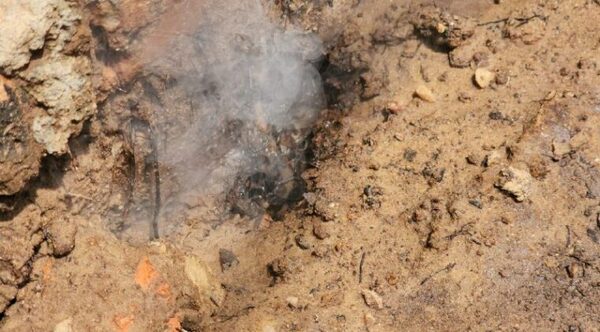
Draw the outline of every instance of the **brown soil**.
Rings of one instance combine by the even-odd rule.
[[[329,105],[311,134],[311,166],[301,174],[307,186],[303,199],[290,207],[279,222],[265,214],[257,220],[239,215],[222,219],[221,207],[208,197],[183,197],[184,213],[159,221],[170,227],[159,238],[148,241],[148,225],[127,225],[127,214],[135,214],[135,206],[154,204],[156,182],[129,183],[130,177],[154,171],[130,166],[150,147],[122,135],[122,125],[137,117],[143,125],[136,137],[150,136],[153,118],[144,88],[161,86],[143,73],[144,59],[136,58],[135,37],[162,44],[165,38],[155,30],[181,31],[177,18],[190,12],[158,0],[140,6],[139,1],[124,1],[118,6],[100,0],[79,8],[85,15],[77,35],[88,36],[89,48],[66,49],[67,54],[83,54],[92,59],[94,89],[98,110],[69,142],[69,153],[62,156],[31,155],[25,177],[17,181],[11,158],[1,159],[2,178],[12,196],[0,196],[0,331],[449,331],[600,331],[600,4],[594,0],[542,1],[444,0],[431,7],[426,1],[278,1],[272,8],[273,19],[317,32],[326,44],[327,56],[321,69]],[[12,73],[0,77],[0,108],[3,112],[19,105],[37,105],[23,96],[2,94],[34,83]],[[0,115],[3,145],[10,120],[17,126],[30,120]],[[155,48],[144,53],[146,57],[162,57]],[[140,101],[135,112],[126,106],[133,99]],[[166,179],[163,196],[175,190]],[[18,144],[34,141],[26,134]],[[88,45],[74,36],[75,45]]]

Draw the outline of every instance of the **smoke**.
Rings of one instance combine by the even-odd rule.
[[[189,0],[168,13],[149,35],[141,40],[139,47],[145,70],[169,81],[167,93],[156,92],[162,99],[156,105],[157,128],[155,132],[159,164],[169,174],[171,181],[163,186],[174,186],[161,191],[171,193],[169,197],[172,207],[182,194],[212,195],[224,201],[228,199],[232,209],[251,215],[282,204],[293,192],[298,180],[297,175],[304,162],[303,144],[316,117],[323,105],[323,92],[319,74],[315,66],[323,54],[323,48],[317,36],[303,32],[293,27],[284,28],[272,22],[260,2],[253,0],[238,1],[232,0],[194,1]]]

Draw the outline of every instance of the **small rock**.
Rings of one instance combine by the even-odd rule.
[[[495,81],[496,84],[499,85],[506,85],[510,81],[510,77],[507,72],[501,71],[500,72],[496,74]]]
[[[317,196],[316,194],[311,192],[308,192],[303,194],[303,197],[305,200],[309,205],[313,205],[315,204],[317,200]]]
[[[488,116],[491,120],[500,121],[507,119],[502,112],[498,111],[493,111],[489,113]]]
[[[300,248],[304,250],[310,249],[311,245],[308,241],[303,234],[299,234],[295,236],[295,241],[299,248]]]
[[[386,108],[389,112],[393,114],[397,114],[401,112],[402,110],[402,106],[397,102],[393,101],[389,103],[388,103],[386,107]]]
[[[220,249],[219,252],[219,261],[223,272],[239,264],[239,261],[235,254],[231,251],[226,249]]]
[[[362,295],[366,305],[370,307],[378,310],[383,309],[383,299],[375,292],[371,290],[365,289],[362,290]]]
[[[55,325],[53,332],[71,332],[75,331],[73,329],[72,323],[73,325],[73,320],[72,318],[68,318]]]
[[[289,268],[287,261],[284,260],[280,258],[278,258],[269,263],[267,267],[270,275],[274,277],[282,277],[288,272]]]
[[[570,278],[575,278],[579,276],[580,274],[580,268],[579,264],[575,263],[571,263],[571,264],[567,266],[566,271],[567,269],[567,273]]]
[[[3,83],[2,85],[2,82],[0,78],[0,103],[1,103],[5,102],[9,100],[9,97]]]
[[[483,208],[483,204],[480,199],[471,199],[470,201],[469,199],[469,204],[470,204],[475,207],[479,209],[481,209]]]
[[[479,88],[484,89],[488,87],[495,78],[495,74],[487,69],[483,68],[479,68],[475,71],[474,78],[474,79],[476,83]]]
[[[277,331],[276,328],[270,325],[266,325],[262,327],[261,332],[275,332]]]
[[[319,223],[315,223],[313,227],[313,233],[317,239],[322,240],[326,239],[326,238],[330,237],[330,235],[327,231],[325,226],[323,224]]]
[[[50,224],[46,229],[46,236],[51,247],[55,257],[62,257],[67,255],[75,248],[75,238],[77,231],[77,225],[74,221],[67,219],[57,219],[50,223]]]
[[[556,90],[552,90],[548,92],[543,99],[545,101],[549,101],[553,100],[556,96],[557,94]]]
[[[375,317],[370,313],[366,313],[364,316],[364,323],[367,328],[368,328],[374,325],[376,321]]]
[[[408,161],[410,162],[414,161],[415,158],[418,152],[412,149],[408,148],[404,151],[403,156],[403,158]]]
[[[465,92],[460,92],[458,95],[458,100],[463,103],[468,103],[472,101],[472,96]]]
[[[555,257],[549,256],[544,259],[544,265],[547,267],[552,269],[558,267],[559,265],[559,263]]]
[[[297,297],[291,296],[286,298],[286,301],[289,307],[294,309],[297,308],[298,308],[299,300]]]
[[[466,160],[469,164],[474,165],[476,166],[481,164],[481,160],[480,157],[475,154],[471,154],[466,157]]]
[[[500,152],[495,150],[496,151],[492,151],[490,154],[486,155],[485,159],[484,159],[483,163],[485,167],[490,167],[494,165],[499,164],[502,159],[502,156]]]
[[[218,306],[220,306],[223,302],[225,298],[225,291],[218,280],[213,275],[209,267],[205,263],[195,256],[186,256],[184,264],[184,272],[189,281],[196,287],[198,294]]]
[[[466,68],[470,66],[472,59],[474,51],[472,45],[464,45],[461,47],[459,47],[453,50],[448,54],[449,62],[452,67],[459,68]]]
[[[436,98],[432,91],[426,86],[424,85],[419,85],[415,91],[415,95],[421,99],[428,102],[435,102]]]
[[[425,82],[429,82],[433,79],[434,73],[431,67],[427,66],[421,66],[420,71],[422,77]]]
[[[511,167],[500,172],[500,180],[496,183],[496,187],[497,187],[511,195],[517,202],[522,202],[529,196],[531,189],[532,179],[530,174],[526,171],[519,170]]]
[[[570,144],[566,142],[553,141],[552,145],[553,155],[553,159],[554,161],[558,161],[562,159],[565,155],[570,154],[572,150]]]

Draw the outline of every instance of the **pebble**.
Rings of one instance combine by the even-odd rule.
[[[508,193],[518,202],[522,202],[529,196],[531,188],[531,175],[526,171],[521,170],[510,167],[510,168],[504,170],[500,173],[501,179],[497,182],[496,186],[502,190]]]
[[[500,152],[495,150],[493,151],[485,157],[484,162],[483,162],[485,167],[490,167],[494,165],[499,164],[502,159],[502,156]]]
[[[57,219],[50,223],[50,224],[46,230],[47,239],[52,249],[52,252],[55,257],[63,257],[69,254],[75,248],[75,238],[77,231],[77,226],[75,220],[63,219]]]
[[[0,80],[0,103],[1,103],[5,102],[9,100],[9,97],[6,90],[4,86]]]
[[[366,313],[364,316],[364,322],[366,327],[370,327],[374,325],[376,321],[374,316],[370,313]]]
[[[383,299],[375,292],[371,290],[365,289],[362,290],[362,295],[366,305],[374,309],[383,309]]]
[[[432,91],[426,86],[425,85],[421,85],[419,86],[418,86],[415,92],[416,96],[425,101],[430,102],[435,102],[436,98]]]
[[[484,89],[488,87],[495,78],[495,74],[489,70],[484,68],[479,68],[475,71],[474,78],[476,83],[478,87]]]
[[[497,72],[495,79],[495,83],[498,85],[507,85],[510,80],[510,76],[505,72],[499,72],[498,74]]]
[[[549,256],[543,260],[545,266],[552,269],[555,268],[559,267],[559,263],[555,257]]]
[[[569,277],[572,278],[578,277],[579,275],[580,268],[579,264],[575,263],[572,263],[566,267],[567,271]]]
[[[306,250],[310,248],[311,246],[307,239],[306,239],[304,235],[300,234],[299,234],[295,236],[295,241],[299,248]]]
[[[466,158],[466,160],[469,164],[474,165],[476,166],[481,164],[481,160],[479,156],[475,154],[469,154]]]
[[[287,303],[290,308],[298,308],[299,300],[298,298],[294,296],[289,296],[291,297],[287,297],[286,300]]]
[[[402,106],[397,102],[391,102],[387,104],[386,108],[389,112],[393,114],[397,114],[402,111]]]
[[[209,298],[215,305],[220,306],[225,298],[225,291],[218,280],[213,275],[209,267],[200,259],[194,256],[185,256],[184,271],[187,278],[196,288],[198,296],[206,297],[207,301]]]
[[[235,254],[231,251],[226,249],[220,249],[219,252],[219,260],[221,267],[222,271],[225,271],[239,264],[239,261]]]
[[[73,329],[72,323],[73,325],[73,319],[71,318],[69,318],[62,321],[55,325],[53,332],[71,332],[75,331]]]
[[[330,235],[327,231],[324,225],[320,223],[315,223],[313,227],[313,233],[317,239],[322,240],[326,239],[326,238],[330,237]]]
[[[565,155],[570,154],[572,150],[570,144],[567,142],[553,141],[552,146],[553,155],[553,159],[554,161],[558,161],[562,159]]]

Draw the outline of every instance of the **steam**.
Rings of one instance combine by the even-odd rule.
[[[258,195],[288,195],[290,188],[285,185],[293,180],[299,163],[303,161],[302,144],[308,133],[308,129],[323,105],[323,95],[320,77],[315,65],[323,53],[322,45],[316,36],[291,27],[284,29],[271,21],[259,1],[216,0],[212,1],[185,2],[159,25],[155,32],[141,42],[146,71],[165,77],[172,86],[155,109],[158,120],[157,142],[159,163],[168,170],[177,186],[177,195],[190,192],[213,195],[225,199],[237,182],[253,177],[260,182]],[[246,195],[239,190],[234,195]]]

